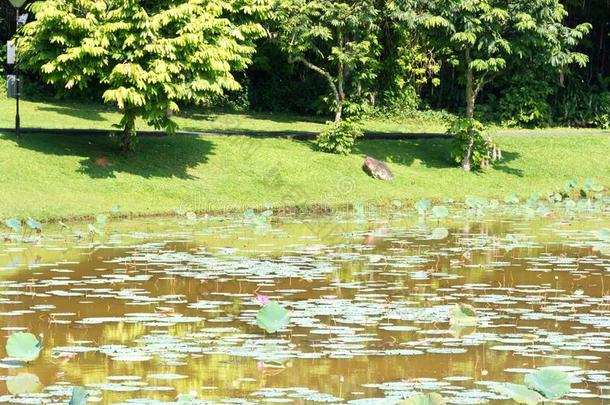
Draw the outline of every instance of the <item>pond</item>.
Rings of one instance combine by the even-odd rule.
[[[46,227],[43,233],[7,236],[0,248],[0,315],[3,339],[18,331],[44,336],[40,357],[26,364],[4,359],[0,402],[29,403],[67,402],[74,386],[84,386],[90,394],[89,403],[198,403],[395,404],[421,393],[439,393],[450,404],[514,403],[494,388],[497,383],[522,383],[526,373],[548,368],[569,374],[572,386],[562,403],[610,404],[610,209],[601,205],[582,210],[534,210],[517,205],[480,209],[451,206],[447,213],[420,215],[412,208],[377,209],[363,206],[321,217],[247,212],[243,216],[197,218],[194,214],[173,218],[114,221]],[[266,301],[277,302],[290,312],[289,324],[274,334],[257,327],[257,315]],[[469,322],[455,322],[456,307],[475,310]]]

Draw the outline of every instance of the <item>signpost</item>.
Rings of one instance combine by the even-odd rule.
[[[20,86],[20,80],[18,66],[18,60],[16,52],[15,41],[11,41],[7,47],[7,62],[14,65],[14,75],[12,79],[10,75],[7,79],[7,92],[10,98],[13,91],[16,101],[15,130],[17,138],[20,136],[20,119],[19,108]],[[19,29],[21,24],[25,22],[20,17],[20,9],[24,4],[26,0],[10,0],[10,2],[16,10],[16,33]],[[15,87],[12,91],[10,87]],[[14,82],[14,86],[10,84]]]

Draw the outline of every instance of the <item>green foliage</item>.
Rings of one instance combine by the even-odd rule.
[[[96,85],[104,87],[103,101],[118,107],[124,114],[119,126],[123,128],[122,143],[128,149],[135,132],[135,118],[142,117],[150,125],[173,133],[177,127],[171,116],[179,111],[178,102],[202,104],[212,95],[221,95],[226,91],[241,88],[232,72],[242,70],[250,63],[254,48],[254,40],[264,34],[262,27],[253,18],[268,10],[268,2],[259,0],[209,1],[184,0],[168,3],[144,3],[134,0],[117,2],[110,0],[80,0],[73,2],[51,0],[35,2],[31,7],[36,19],[24,27],[18,46],[24,67],[41,74],[46,81],[70,89],[76,87],[83,89]]]
[[[499,98],[491,96],[488,103],[494,106],[496,119],[503,125],[514,127],[546,127],[553,121],[552,112],[549,100],[554,93],[553,84],[547,79],[540,77],[539,71],[543,71],[546,78],[553,73],[551,69],[542,66],[538,69],[521,72],[520,69],[511,72],[507,85],[501,93]]]
[[[497,146],[492,143],[490,135],[482,123],[474,119],[459,118],[454,121],[447,133],[453,136],[451,155],[452,160],[459,164],[463,163],[466,155],[470,152],[470,161],[473,169],[484,169],[489,167],[493,162],[499,158]]]
[[[319,0],[275,0],[273,12],[272,37],[288,56],[288,61],[301,63],[308,68],[325,79],[331,92],[328,102],[335,114],[335,124],[340,123],[345,104],[354,97],[364,95],[377,76],[379,48],[378,38],[380,13],[374,0],[345,0],[341,1]],[[352,112],[360,112],[359,104],[351,104]]]
[[[324,152],[346,155],[350,154],[353,147],[357,139],[363,136],[362,126],[358,123],[349,119],[346,119],[341,121],[338,125],[330,122],[327,124],[328,128],[319,134],[315,142],[318,149]]]

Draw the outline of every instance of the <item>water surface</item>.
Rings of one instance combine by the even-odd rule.
[[[275,217],[268,223],[251,218],[165,219],[108,222],[101,235],[88,234],[86,224],[70,225],[71,229],[50,228],[21,242],[8,240],[0,245],[0,321],[3,339],[18,329],[44,335],[44,350],[40,358],[25,367],[14,368],[4,364],[1,402],[45,403],[66,401],[73,385],[87,386],[93,403],[170,403],[183,393],[214,403],[327,403],[395,404],[419,392],[439,392],[453,404],[513,403],[490,389],[490,382],[522,382],[525,374],[537,368],[554,367],[569,372],[575,383],[565,403],[610,404],[610,243],[595,235],[610,227],[610,214],[602,211],[591,214],[530,216],[505,211],[481,213],[453,208],[448,219],[422,218],[410,210],[358,212],[324,217]],[[266,334],[255,325],[258,295],[268,296],[292,310],[290,327],[276,334]],[[478,309],[477,327],[451,327],[449,316],[456,303],[467,303]],[[34,393],[20,393],[16,381],[40,382]]]

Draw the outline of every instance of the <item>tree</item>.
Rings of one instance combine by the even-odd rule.
[[[269,9],[267,0],[175,0],[164,2],[129,0],[48,0],[32,3],[31,10],[35,15],[35,21],[26,25],[18,42],[18,47],[24,67],[39,72],[47,82],[62,85],[69,89],[77,86],[82,89],[92,85],[102,85],[104,102],[114,104],[122,111],[123,117],[120,123],[122,148],[126,150],[134,147],[136,118],[141,117],[156,128],[163,128],[170,134],[178,128],[171,116],[180,110],[177,102],[202,103],[211,95],[240,88],[232,73],[248,66],[255,49],[253,41],[265,34],[263,29],[253,18]]]
[[[465,88],[466,111],[465,115],[468,120],[473,120],[477,98],[484,87],[506,68],[507,58],[523,58],[526,54],[537,53],[540,59],[552,65],[560,72],[571,64],[576,63],[582,66],[588,62],[587,56],[572,50],[590,29],[590,24],[581,24],[574,28],[569,28],[562,23],[567,14],[562,5],[556,0],[430,0],[425,3],[420,19],[422,25],[445,59],[462,71]],[[475,144],[474,131],[471,132],[461,165],[465,171],[470,171],[473,148]]]
[[[341,122],[345,105],[349,98],[352,89],[360,89],[375,78],[379,52],[378,38],[380,13],[373,0],[344,0],[340,1],[320,0],[276,0],[273,12],[274,16],[272,36],[288,55],[291,62],[298,62],[325,78],[332,93],[335,116],[334,123],[336,128]]]

